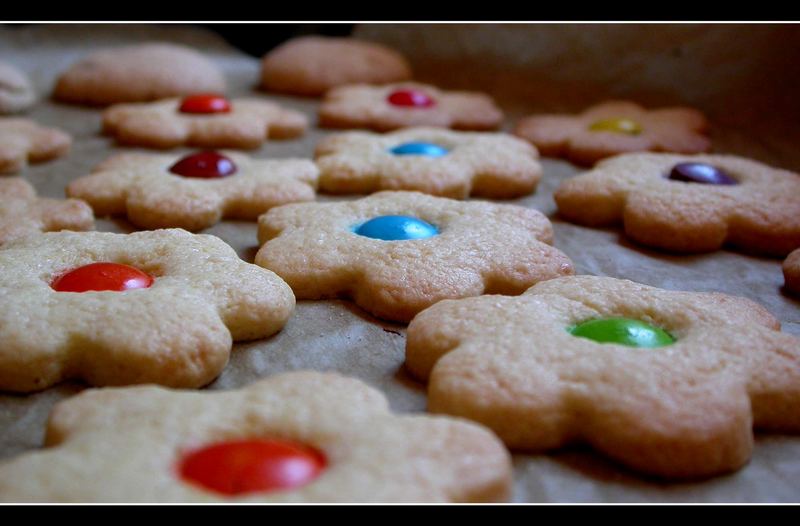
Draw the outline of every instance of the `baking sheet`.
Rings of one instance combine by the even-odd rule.
[[[800,87],[796,68],[780,72],[784,61],[797,64],[798,32],[785,26],[679,26],[433,26],[363,25],[355,34],[388,43],[408,53],[419,79],[451,88],[475,87],[490,90],[507,113],[506,130],[522,115],[535,111],[576,110],[610,96],[630,96],[649,104],[694,103],[708,112],[714,122],[713,137],[716,151],[746,155],[786,168],[799,168],[797,113],[798,102],[787,93]],[[43,124],[60,127],[73,134],[74,146],[69,157],[31,167],[23,174],[43,196],[63,197],[66,184],[115,152],[148,150],[117,147],[100,133],[100,110],[54,103],[48,97],[57,75],[90,49],[154,40],[184,43],[202,50],[223,69],[230,83],[230,96],[265,96],[315,117],[318,100],[257,93],[259,61],[238,51],[212,32],[185,26],[0,26],[0,59],[14,63],[29,74],[43,100],[27,115]],[[575,448],[546,455],[514,455],[516,502],[800,502],[800,436],[758,435],[752,461],[737,473],[701,482],[668,483],[639,476],[585,449]],[[235,345],[229,366],[208,389],[232,389],[283,371],[305,369],[336,371],[359,378],[385,392],[396,412],[424,411],[425,387],[411,379],[403,369],[405,326],[377,320],[348,301],[300,301],[286,328],[271,339]],[[623,277],[667,289],[723,292],[745,296],[763,304],[782,321],[784,331],[800,335],[800,302],[782,293],[781,260],[754,257],[727,251],[697,256],[672,256],[632,245],[615,229],[590,229],[559,221],[551,194],[561,181],[581,171],[565,161],[543,159],[545,177],[534,195],[511,201],[543,211],[554,223],[556,245],[574,260],[578,273]],[[0,394],[0,461],[41,446],[46,418],[53,405],[86,387],[80,383],[66,383],[33,395]],[[258,248],[255,223],[226,221],[203,232],[220,236],[250,263]],[[313,128],[300,140],[268,143],[251,154],[257,157],[310,157],[317,142],[329,132]],[[129,233],[135,229],[122,219],[98,219],[97,230]],[[652,36],[642,48],[631,45],[636,34]],[[670,66],[692,82],[674,82]],[[779,46],[785,52],[776,59],[768,44]],[[700,78],[719,87],[692,86]],[[677,47],[684,61],[668,59]],[[613,52],[624,58],[616,62],[606,59]],[[772,106],[765,104],[765,95],[774,97]],[[743,110],[734,113],[723,101]]]

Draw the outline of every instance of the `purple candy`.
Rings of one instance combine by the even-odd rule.
[[[693,162],[677,163],[671,170],[668,177],[672,180],[693,183],[720,185],[735,185],[739,183],[736,180],[722,170],[709,164]]]

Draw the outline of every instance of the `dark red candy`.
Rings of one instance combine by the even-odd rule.
[[[186,177],[199,178],[212,178],[225,177],[236,173],[237,168],[234,162],[229,158],[214,151],[204,151],[186,156],[179,160],[169,168],[169,172]]]
[[[228,100],[223,96],[215,94],[198,94],[188,96],[184,98],[180,107],[179,111],[183,113],[205,114],[214,113],[225,113],[231,111],[231,106]]]
[[[435,103],[434,99],[421,91],[412,89],[403,89],[392,92],[387,98],[388,102],[396,106],[424,108],[433,106]]]
[[[669,179],[681,182],[719,185],[735,185],[739,183],[736,180],[721,169],[705,163],[691,162],[677,163],[669,173]]]

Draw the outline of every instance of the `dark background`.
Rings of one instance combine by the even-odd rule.
[[[305,35],[314,34],[329,36],[347,36],[351,34],[355,24],[270,24],[267,32],[264,25],[254,24],[195,24],[210,29],[218,33],[232,45],[253,56],[260,57],[273,48],[291,38]]]

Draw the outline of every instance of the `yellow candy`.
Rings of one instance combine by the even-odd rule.
[[[588,128],[593,131],[603,131],[635,135],[641,133],[642,129],[640,124],[630,119],[624,118],[610,118],[596,121]]]

